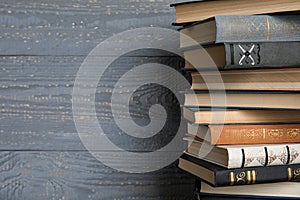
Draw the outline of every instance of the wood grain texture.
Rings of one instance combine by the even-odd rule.
[[[18,150],[22,149],[39,150],[84,150],[76,130],[73,118],[72,107],[72,98],[73,86],[77,71],[84,57],[74,56],[65,56],[61,57],[53,56],[1,56],[0,63],[2,67],[0,75],[0,102],[1,108],[0,149],[5,150]],[[113,135],[118,130],[114,124],[113,117],[109,112],[111,108],[108,103],[116,81],[121,77],[121,75],[136,65],[152,62],[162,63],[171,66],[178,66],[182,64],[182,61],[175,57],[121,57],[110,67],[98,86],[98,95],[96,105],[99,122],[108,129],[107,134]],[[149,86],[140,91],[136,96],[136,101],[138,105],[134,106],[135,114],[132,115],[143,120],[147,120],[147,101],[149,105],[157,97],[166,97],[166,101],[173,98],[167,98],[169,93],[164,93],[155,86]],[[165,142],[171,133],[165,132],[165,136],[158,141]],[[127,141],[123,141],[124,148],[132,142],[129,138]],[[170,110],[172,111],[173,102],[167,102]],[[116,138],[121,136],[115,135],[115,142],[122,142]]]
[[[139,27],[149,27],[154,26],[168,28],[172,28],[171,25],[175,18],[175,14],[173,9],[168,6],[172,1],[148,0],[144,1],[118,0],[99,1],[99,0],[82,1],[78,0],[72,1],[61,1],[57,0],[53,1],[17,0],[19,1],[2,1],[0,8],[0,55],[86,55],[98,44],[105,39],[117,33]]]
[[[88,152],[29,152],[25,151],[15,152],[11,152],[1,151],[0,160],[1,165],[0,169],[1,173],[0,196],[1,199],[68,199],[76,200],[87,199],[189,199],[192,193],[191,181],[191,177],[177,168],[175,163],[159,171],[145,174],[127,174],[113,170],[105,166],[95,159]]]
[[[161,27],[175,29],[170,25],[175,19],[174,10],[168,6],[173,1],[149,0],[108,0],[104,1],[96,0],[83,1],[79,0],[26,0],[8,1],[0,0],[0,183],[0,199],[59,199],[63,200],[104,199],[192,199],[194,178],[177,168],[176,162],[158,171],[142,174],[130,174],[114,170],[106,166],[94,158],[84,147],[78,135],[74,122],[72,112],[72,93],[75,79],[78,69],[85,58],[94,47],[106,39],[120,32],[141,27]],[[174,135],[177,117],[170,118],[174,123],[170,122],[161,135],[150,140],[136,140],[131,137],[120,137],[120,132],[112,118],[108,101],[116,82],[125,73],[134,66],[152,62],[163,64],[177,68],[183,64],[183,60],[170,53],[154,50],[141,50],[118,58],[108,69],[105,76],[100,81],[97,90],[97,116],[100,124],[106,128],[106,133],[114,143],[124,149],[137,152],[154,151],[167,144]],[[150,105],[162,101],[172,115],[178,116],[178,103],[171,93],[153,84],[138,90],[132,98],[131,104],[132,116],[137,124],[149,124],[148,111]],[[125,158],[107,148],[107,151],[121,166]],[[103,56],[114,56],[114,50],[104,52]],[[153,163],[160,162],[161,156]],[[162,157],[168,155],[165,151]]]

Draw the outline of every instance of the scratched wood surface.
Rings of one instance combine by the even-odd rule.
[[[93,157],[84,147],[77,133],[72,114],[72,92],[77,71],[83,61],[91,50],[102,41],[118,33],[135,28],[155,26],[174,29],[170,24],[175,18],[175,13],[168,5],[174,1],[150,0],[108,0],[104,1],[96,0],[16,0],[10,1],[0,0],[0,199],[133,199],[192,199],[194,180],[192,176],[178,169],[176,161],[163,169],[154,172],[142,174],[131,174],[117,171],[106,166]],[[180,111],[178,103],[171,94],[163,88],[153,85],[145,87],[136,92],[132,102],[133,118],[137,124],[149,124],[148,107],[161,99],[171,116],[161,135],[150,140],[140,140],[121,134],[114,121],[107,101],[111,95],[114,85],[118,78],[132,67],[151,62],[160,63],[178,68],[184,61],[168,52],[155,51],[141,51],[119,58],[111,65],[106,77],[99,85],[106,93],[98,99],[96,106],[99,123],[104,127],[109,138],[117,145],[125,150],[140,152],[154,151],[164,146],[174,137],[178,123]],[[121,164],[124,159],[115,151],[114,157]],[[113,55],[113,50],[108,53]]]

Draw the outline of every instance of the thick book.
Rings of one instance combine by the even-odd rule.
[[[265,1],[257,0],[222,0],[208,1],[203,0],[201,1],[196,1],[171,4],[171,7],[175,7],[176,17],[176,21],[173,25],[181,25],[193,22],[200,21],[219,15],[245,15],[262,14],[280,12],[295,11],[300,10],[300,5],[298,0],[263,0]]]
[[[288,109],[300,109],[300,93],[284,92],[259,92],[253,91],[249,92],[237,91],[228,91],[225,93],[219,92],[197,91],[193,93],[186,92],[184,95],[185,96],[184,101],[184,106],[191,107],[215,107],[238,108],[265,108]]]
[[[199,139],[207,142],[212,145],[232,145],[265,144],[269,144],[292,143],[300,143],[300,124],[266,124],[260,125],[256,124],[238,125],[211,125],[207,126],[188,123],[188,135]]]
[[[300,53],[300,42],[261,42],[257,43],[228,43],[212,45],[207,46],[200,49],[198,48],[194,48],[190,50],[184,50],[185,65],[185,69],[192,69],[196,68],[201,69],[209,69],[213,67],[220,69],[258,68],[265,67],[283,67],[300,66],[300,59],[299,61]],[[211,59],[213,63],[207,62]]]
[[[300,165],[284,165],[278,166],[258,167],[242,168],[228,169],[220,166],[192,156],[185,153],[180,157],[178,167],[194,175],[208,183],[216,187],[223,186],[228,186],[245,185],[267,183],[279,182],[294,181],[300,181],[300,177],[299,173]]]
[[[181,48],[193,46],[193,40],[200,44],[223,43],[259,42],[277,42],[300,41],[300,15],[254,15],[250,16],[240,15],[235,16],[230,15],[228,16],[216,16],[209,20],[202,22],[198,22],[180,29],[180,46]]]
[[[260,91],[300,91],[300,70],[299,66],[294,68],[288,68],[280,69],[274,68],[270,69],[240,70],[213,71],[191,72],[192,82],[191,90],[234,90],[247,91],[251,90]]]
[[[183,138],[188,141],[188,147],[186,151],[195,157],[202,158],[208,161],[230,169],[235,168],[243,168],[261,166],[259,167],[268,166],[279,165],[296,164],[300,164],[300,143],[294,144],[266,144],[244,145],[211,145],[205,142],[201,142],[192,138]]]
[[[293,200],[297,199],[299,200],[300,196],[300,182],[285,182],[269,183],[249,185],[243,185],[232,187],[213,187],[205,182],[200,180],[196,180],[195,187],[195,193],[197,197],[202,200],[237,200],[250,199],[263,200],[268,199],[272,200],[277,199]]]
[[[300,110],[285,110],[281,109],[277,110],[270,109],[264,110],[253,109],[253,110],[248,109],[244,110],[238,109],[229,109],[225,110],[219,109],[200,108],[192,107],[183,107],[183,115],[189,122],[197,124],[257,124],[280,123],[300,123]]]

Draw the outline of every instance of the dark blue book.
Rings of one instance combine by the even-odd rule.
[[[179,168],[180,168],[194,175],[204,181],[215,187],[223,186],[246,185],[268,183],[280,182],[293,181],[300,181],[300,164],[286,165],[282,165],[262,167],[254,167],[240,168],[228,169],[221,166],[184,153],[179,160]]]

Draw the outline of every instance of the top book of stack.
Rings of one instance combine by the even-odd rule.
[[[245,15],[264,14],[282,12],[296,11],[300,10],[300,4],[299,0],[238,0],[204,0],[200,1],[192,1],[180,3],[170,5],[175,8],[176,12],[176,20],[175,25],[183,25],[189,23],[198,21],[202,21],[213,17],[219,15]]]
[[[248,16],[242,15],[230,15],[216,16],[207,20],[193,23],[180,29],[180,47],[183,48],[195,45],[194,41],[202,45],[219,43],[264,42],[291,42],[300,41],[300,15],[292,15],[294,14],[284,15],[275,14],[273,15],[252,15]]]

